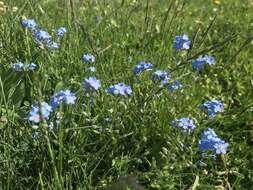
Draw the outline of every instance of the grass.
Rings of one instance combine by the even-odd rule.
[[[0,148],[0,189],[78,189],[82,190],[111,189],[148,189],[155,190],[184,189],[228,189],[249,190],[253,185],[253,149],[253,106],[252,102],[253,88],[253,21],[253,0],[227,0],[217,4],[210,0],[194,0],[190,1],[178,0],[145,0],[141,1],[127,0],[118,1],[94,0],[81,1],[53,0],[38,1],[34,0],[5,0],[6,10],[0,8]],[[55,126],[53,130],[46,129],[42,123],[36,131],[26,118],[34,102],[45,101],[49,102],[52,95],[62,89],[69,89],[76,94],[77,98],[75,105],[62,106],[49,117]],[[31,32],[23,28],[20,22],[24,16],[36,20],[40,27],[52,34],[57,27],[65,26],[68,32],[59,43],[61,48],[53,51],[42,49],[35,44]],[[218,155],[216,159],[206,159],[206,166],[201,167],[197,164],[201,157],[198,147],[201,133],[209,127],[213,128],[220,137],[230,144],[226,155]],[[178,79],[184,85],[182,89],[171,93],[165,88],[161,88],[150,80],[150,74],[159,69],[170,72],[173,80]],[[222,100],[225,105],[224,112],[219,114],[214,118],[210,118],[197,107],[203,103],[214,98]],[[134,94],[130,97],[119,97],[110,95],[104,91],[109,85],[122,82],[132,87]],[[94,99],[94,105],[90,106],[90,95],[84,91],[82,81],[89,76],[95,76],[101,80],[102,88],[92,95]],[[215,57],[216,64],[199,72],[193,71],[190,63],[204,53]],[[171,120],[184,117],[193,118],[197,125],[195,130],[188,134],[170,125]],[[177,53],[173,48],[174,37],[186,33],[192,41],[191,49],[185,53]],[[12,69],[11,64],[19,61],[26,63],[35,62],[39,67],[33,72],[19,72]],[[138,77],[133,74],[133,67],[141,60],[155,64],[152,71],[146,71]],[[90,52],[97,58],[94,64],[83,64],[81,55]],[[86,69],[90,66],[95,66],[97,70],[94,74]],[[101,17],[101,22],[96,22],[96,16]],[[11,11],[14,6],[18,7],[17,11]],[[61,124],[56,124],[57,119]]]

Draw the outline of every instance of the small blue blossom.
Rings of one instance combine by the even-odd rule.
[[[62,90],[60,91],[54,95],[51,99],[51,105],[53,109],[57,108],[61,103],[70,104],[75,104],[76,97],[74,93],[73,93],[69,90]]]
[[[196,126],[193,120],[188,118],[182,118],[180,119],[176,119],[171,122],[172,125],[176,127],[180,128],[186,131],[188,130],[192,130],[196,128]]]
[[[160,81],[161,83],[160,87],[161,85],[161,87],[168,83],[168,81],[170,78],[170,74],[165,71],[158,70],[151,75],[151,80],[156,81]]]
[[[62,38],[67,31],[65,27],[61,27],[56,30],[56,34],[58,38]]]
[[[190,49],[190,46],[191,42],[186,34],[181,35],[183,36],[176,36],[174,42],[173,47],[177,50],[186,50]]]
[[[153,66],[151,63],[146,63],[142,61],[143,62],[138,63],[134,68],[134,74],[137,75],[141,74],[144,70],[152,70]]]
[[[29,70],[35,70],[37,66],[36,64],[32,63],[30,64],[29,64],[25,67]]]
[[[91,63],[95,62],[95,57],[91,54],[84,54],[83,57],[83,61],[86,63]]]
[[[30,71],[35,69],[37,66],[37,65],[33,63],[29,64],[24,64],[21,62],[16,63],[12,64],[12,68],[17,71],[25,71],[30,70]]]
[[[212,65],[216,64],[215,63],[215,61],[214,57],[206,55],[204,56],[202,56],[200,57],[192,63],[192,66],[193,70],[199,71],[203,69],[205,64]]]
[[[43,119],[49,120],[47,119],[49,119],[50,112],[52,112],[52,108],[48,103],[44,102],[43,101],[40,105],[36,104],[32,105],[32,109],[29,114],[28,116],[28,120],[32,122],[37,124],[38,123]]]
[[[52,38],[50,34],[48,32],[41,30],[37,30],[34,34],[35,40],[36,42],[40,42],[43,43],[41,42],[48,43],[50,41],[51,43]]]
[[[174,82],[168,86],[168,90],[171,92],[173,92],[178,89],[182,87],[182,85],[178,80],[174,80],[176,81],[172,81]]]
[[[216,134],[213,129],[209,128],[209,129],[203,132],[201,136],[201,140],[199,142],[199,150],[202,152],[208,151],[212,151],[213,153],[218,155],[219,154],[226,154],[229,144],[227,143],[223,140],[219,138]]]
[[[58,49],[59,47],[57,43],[52,40],[52,36],[47,32],[42,30],[37,30],[34,34],[35,42],[48,48],[53,49]]]
[[[96,79],[96,77],[89,77],[85,79],[83,83],[83,85],[85,89],[85,90],[90,91],[96,91],[101,87],[101,83],[100,80]]]
[[[206,113],[211,117],[215,117],[217,113],[222,112],[223,112],[224,108],[224,106],[222,102],[218,100],[210,100],[212,101],[208,101],[203,104],[204,105],[199,106],[200,109],[208,112]]]
[[[55,42],[52,41],[47,44],[45,44],[48,48],[53,49],[58,49],[59,47],[59,45]]]
[[[24,64],[21,62],[16,63],[12,64],[12,68],[17,71],[22,71],[24,68]]]
[[[24,27],[33,30],[31,31],[35,31],[37,28],[37,23],[32,19],[25,19],[21,21],[21,23],[23,26]]]
[[[152,74],[151,78],[153,81],[158,80],[166,80],[170,78],[170,74],[169,74],[165,71],[158,70]]]
[[[96,72],[96,68],[94,67],[90,67],[89,66],[88,71],[92,72]]]
[[[226,154],[229,144],[224,141],[220,141],[218,144],[217,142],[214,146],[216,155],[217,154]]]
[[[130,96],[132,94],[132,90],[130,86],[127,86],[123,83],[119,83],[115,85],[111,85],[107,90],[108,93],[115,95]]]

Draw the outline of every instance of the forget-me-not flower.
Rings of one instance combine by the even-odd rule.
[[[24,68],[24,64],[21,62],[16,63],[12,64],[12,68],[17,71],[22,71]]]
[[[192,63],[192,66],[193,70],[199,71],[203,69],[205,64],[209,65],[213,65],[215,64],[215,60],[214,57],[206,55],[200,57]]]
[[[134,74],[137,75],[141,74],[144,70],[152,70],[153,66],[151,63],[147,63],[142,61],[141,62],[137,64],[134,68]]]
[[[88,53],[89,54],[84,54],[83,57],[83,61],[86,63],[91,63],[95,62],[95,57],[93,55]]]
[[[203,132],[201,136],[201,140],[199,142],[199,150],[202,152],[208,151],[212,151],[215,154],[226,154],[227,150],[229,144],[227,143],[223,140],[219,138],[216,134],[213,129],[209,128],[209,129]]]
[[[53,109],[57,108],[61,103],[70,104],[75,104],[76,97],[74,93],[73,93],[69,90],[62,90],[60,91],[53,96],[52,95],[51,101],[51,105]]]
[[[50,115],[50,112],[52,112],[52,108],[48,103],[44,102],[43,101],[40,105],[36,104],[32,105],[32,110],[29,112],[28,119],[30,121],[37,124],[38,123],[42,120],[44,119],[48,120]]]
[[[35,42],[39,44],[41,44],[48,48],[53,49],[58,49],[59,47],[57,43],[53,41],[52,37],[48,32],[41,30],[37,30],[34,34]]]
[[[217,113],[222,112],[223,112],[224,108],[224,107],[223,103],[219,100],[210,100],[212,101],[208,101],[203,104],[204,105],[199,106],[200,109],[207,112],[207,114],[211,117],[215,117]]]
[[[186,34],[181,35],[183,36],[176,36],[174,41],[173,46],[176,50],[186,50],[190,49],[190,46],[191,42]]]
[[[37,28],[38,27],[36,22],[32,19],[23,19],[21,22],[21,23],[23,26],[24,27],[29,29],[33,31],[35,31]]]
[[[43,30],[37,30],[34,34],[35,40],[39,42],[44,42],[49,43],[47,42],[52,40],[52,39],[51,35],[47,32]]]
[[[160,84],[161,87],[166,84],[167,84],[169,79],[170,79],[170,74],[165,71],[158,70],[151,75],[151,80],[155,81],[153,82],[157,81],[161,82],[161,86]]]
[[[28,70],[32,70],[36,69],[37,65],[33,63],[29,64],[27,64],[27,68]]]
[[[114,95],[129,96],[132,94],[132,90],[130,86],[128,86],[123,83],[117,83],[119,84],[111,85],[107,90],[107,92]]]
[[[88,71],[92,72],[96,72],[96,68],[92,66],[90,67],[88,67]]]
[[[34,70],[37,66],[37,65],[33,63],[29,64],[25,64],[21,62],[16,63],[12,64],[12,68],[17,71],[26,71],[30,70],[30,71]]]
[[[196,126],[193,120],[189,118],[179,118],[181,119],[176,119],[171,122],[172,125],[176,127],[180,128],[186,131],[188,130],[192,130],[196,128]]]
[[[176,80],[172,82],[173,83],[168,86],[168,90],[171,92],[173,92],[178,89],[182,87],[182,84],[177,80]]]
[[[56,30],[56,34],[58,38],[62,38],[67,31],[65,27],[61,27]]]
[[[101,87],[101,83],[100,80],[96,79],[96,77],[89,77],[85,79],[84,80],[83,85],[85,90],[88,91],[96,91]]]

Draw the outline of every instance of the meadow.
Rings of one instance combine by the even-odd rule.
[[[26,190],[30,189],[53,190],[220,190],[253,190],[253,0],[84,0],[0,0],[0,190]]]

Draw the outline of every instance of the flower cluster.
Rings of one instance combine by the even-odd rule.
[[[176,50],[186,50],[190,49],[190,46],[191,42],[186,34],[181,35],[183,36],[176,36],[174,41],[173,46]]]
[[[134,73],[135,75],[139,75],[145,70],[151,70],[153,67],[154,66],[150,63],[146,63],[142,61],[143,62],[138,63],[134,68]]]
[[[182,87],[182,85],[178,80],[174,80],[176,81],[172,81],[174,82],[168,86],[168,90],[171,92],[173,92],[178,89]]]
[[[86,53],[88,54],[84,54],[83,57],[83,61],[86,63],[94,63],[95,62],[95,58],[92,54]]]
[[[59,47],[57,43],[53,41],[53,39],[51,35],[47,32],[43,30],[40,29],[37,24],[33,19],[23,19],[21,22],[22,26],[29,29],[32,31],[35,42],[40,46],[45,47],[51,49],[58,49]]]
[[[37,22],[36,24],[35,20],[31,19],[23,19],[21,22],[21,23],[23,26],[24,27],[33,31],[36,31],[38,27]]]
[[[40,105],[36,104],[32,105],[32,109],[29,114],[28,116],[28,120],[36,124],[37,124],[44,119],[47,120],[49,119],[50,112],[52,112],[52,108],[48,103],[44,102],[43,101]]]
[[[51,105],[53,109],[56,109],[61,103],[70,104],[75,104],[76,97],[74,93],[73,93],[69,90],[62,90],[60,91],[54,95],[52,96],[51,101]]]
[[[210,151],[211,151],[215,154],[226,154],[228,146],[228,143],[227,143],[223,140],[219,138],[216,134],[213,129],[209,128],[209,129],[203,132],[201,138],[200,142],[199,143],[199,148],[201,152]]]
[[[210,66],[215,64],[215,60],[214,57],[206,55],[200,57],[192,63],[192,66],[193,70],[199,71],[203,69],[206,64],[210,65]]]
[[[151,80],[155,81],[159,81],[161,82],[161,86],[162,86],[168,83],[168,81],[170,78],[170,74],[165,71],[158,70],[151,75]]]
[[[16,63],[12,64],[12,68],[17,71],[26,71],[30,70],[30,71],[35,69],[37,66],[37,65],[33,63],[29,64],[25,64],[21,62]]]
[[[69,90],[62,90],[52,96],[51,100],[50,105],[48,103],[44,102],[40,103],[42,104],[35,103],[37,104],[32,105],[32,109],[29,113],[28,118],[29,121],[35,124],[37,124],[41,122],[43,119],[48,120],[51,112],[58,107],[61,103],[70,104],[74,104],[76,99],[76,97],[74,93],[73,93]]]
[[[96,67],[91,66],[90,68],[89,66],[87,70],[91,72],[96,72]]]
[[[56,30],[56,34],[58,38],[62,38],[67,31],[65,27],[61,27]]]
[[[217,113],[222,112],[223,112],[224,106],[222,102],[218,100],[210,100],[212,101],[208,101],[203,104],[204,105],[199,106],[200,109],[207,112],[207,114],[211,117],[215,117]]]
[[[111,85],[107,90],[107,92],[114,95],[129,96],[132,94],[132,90],[130,86],[127,86],[123,83],[119,83],[115,85]]]
[[[69,90],[62,90],[52,96],[50,105],[45,102],[39,104],[34,104],[30,113],[29,112],[28,120],[36,124],[38,124],[42,119],[48,120],[51,112],[61,104],[74,104],[76,100],[76,95]],[[201,139],[199,142],[199,148],[201,152],[212,151],[216,154],[224,154],[227,152],[228,144],[217,136],[212,129],[203,132]],[[22,25],[32,31],[36,42],[50,48],[54,49],[58,48],[58,44],[53,41],[51,35],[47,32],[39,29],[35,21],[30,19],[22,20]],[[177,79],[170,83],[169,82],[171,77],[170,73],[160,70],[156,70],[151,76],[152,81],[161,83],[161,87],[166,85],[171,93],[172,92],[182,87],[181,83]],[[106,92],[113,95],[124,96],[131,96],[133,92],[131,87],[123,83],[120,83],[111,85],[107,88]],[[223,105],[221,101],[217,100],[212,100],[205,103],[199,107],[202,110],[206,111],[210,117],[214,117],[219,112],[223,112]],[[171,121],[171,125],[172,125],[185,131],[190,131],[195,129],[196,127],[194,120],[187,118],[181,118]],[[83,82],[83,86],[86,92],[92,92],[98,91],[101,87],[101,82],[95,77],[86,77]],[[186,34],[181,35],[183,36],[176,36],[173,46],[176,50],[189,50],[191,42]],[[205,64],[212,65],[216,63],[213,57],[206,55],[200,57],[192,63],[193,70],[201,70]],[[134,67],[133,71],[135,75],[139,75],[146,70],[152,70],[153,66],[151,63],[142,62],[140,62]],[[11,66],[18,71],[27,70],[32,70],[36,68],[35,63],[25,65],[22,63],[16,63]],[[95,57],[91,54],[87,53],[82,58],[84,63],[95,63]],[[56,32],[57,37],[62,38],[66,32],[66,28],[60,27]],[[96,68],[88,64],[90,72],[95,72]],[[93,107],[94,97],[91,96],[90,103]]]
[[[182,118],[180,119],[176,119],[171,122],[172,125],[176,127],[180,128],[186,131],[188,130],[192,130],[196,128],[196,126],[193,120],[189,118]]]
[[[58,49],[59,47],[57,43],[52,40],[52,36],[47,32],[42,30],[36,30],[38,31],[34,32],[34,38],[36,43],[40,45],[44,45],[42,46],[52,49]]]
[[[89,77],[85,79],[84,80],[83,85],[86,91],[96,91],[101,87],[101,83],[100,80],[96,79],[96,77]]]

